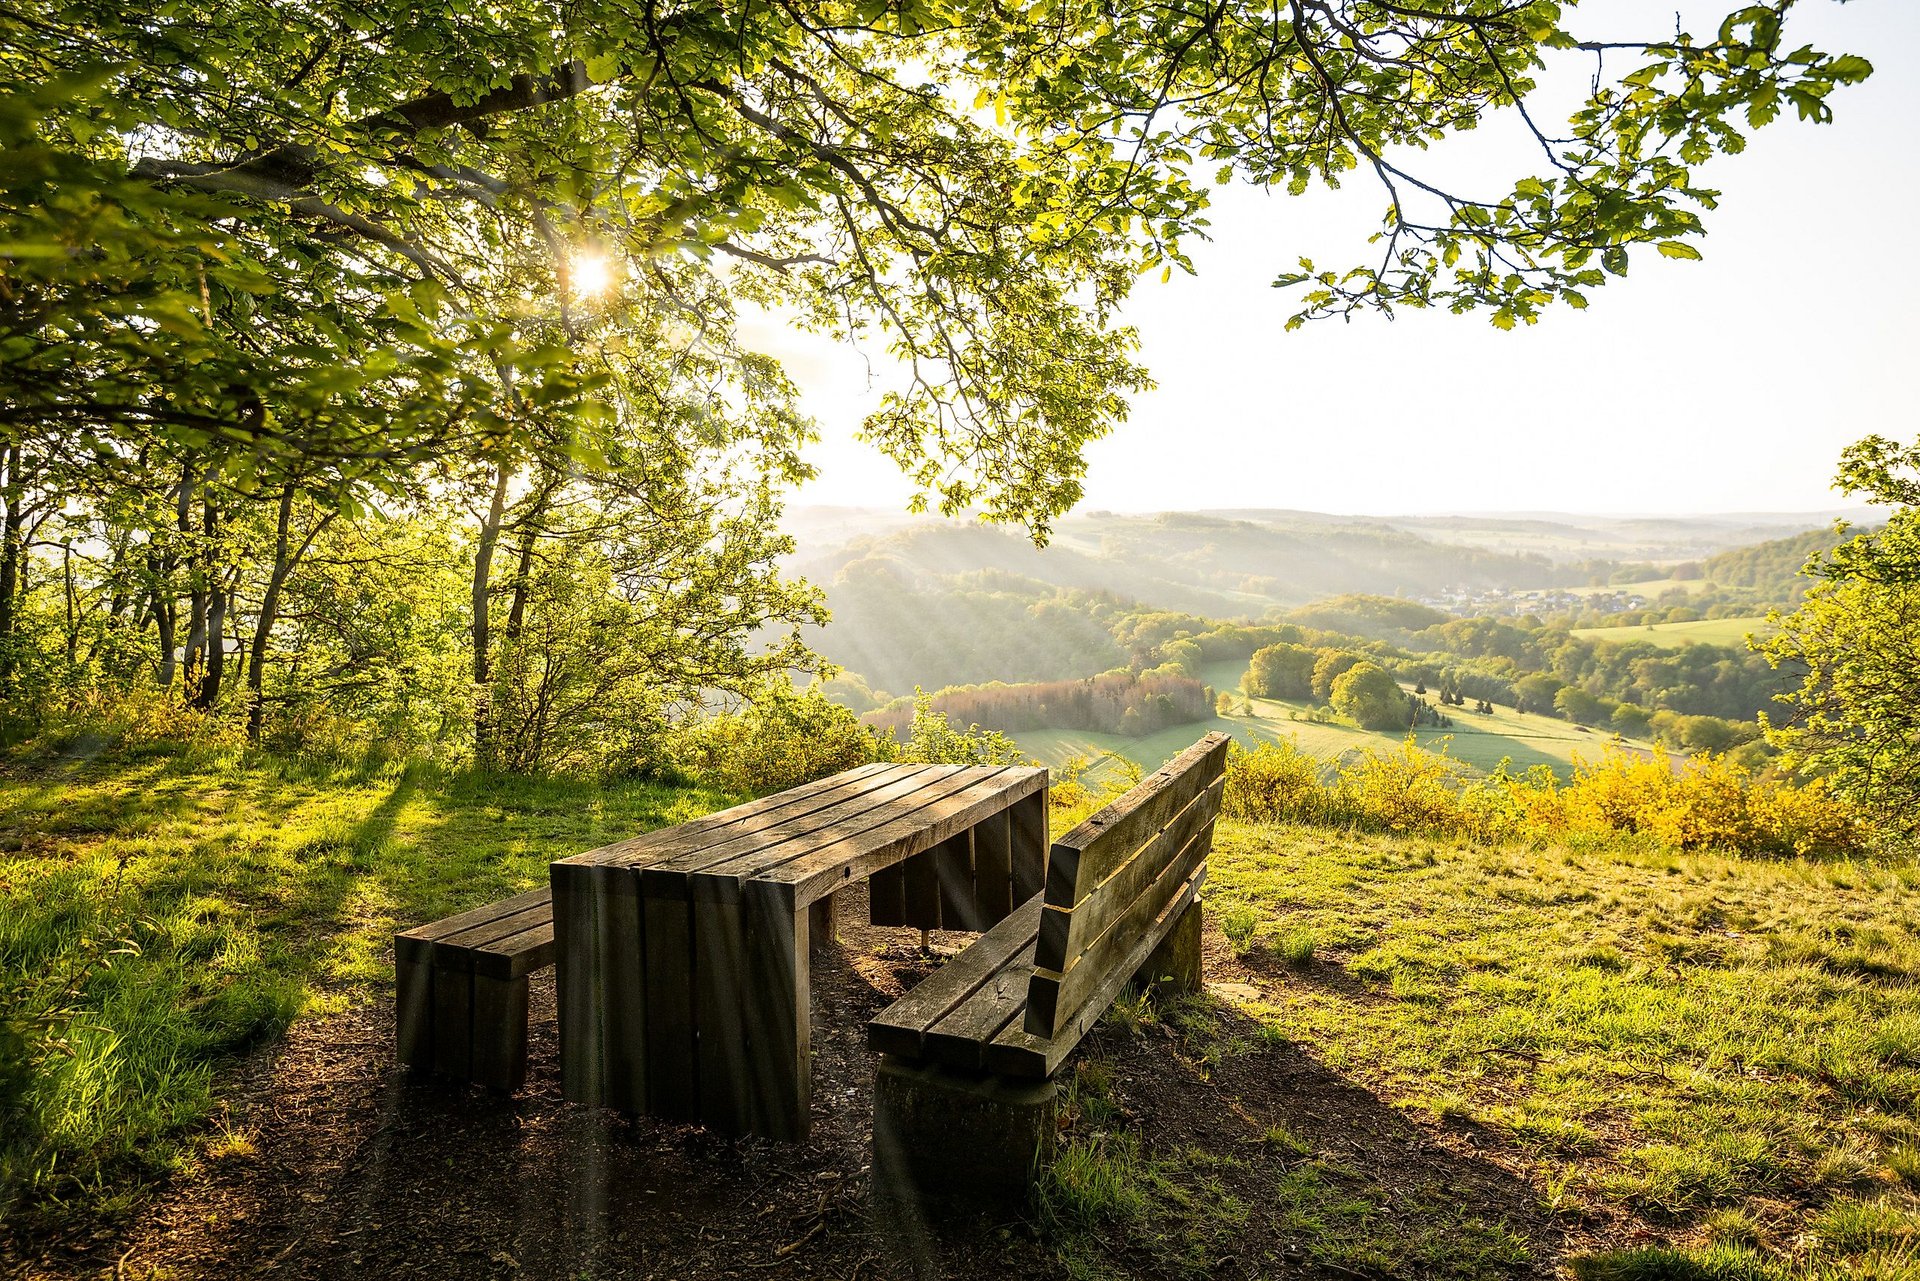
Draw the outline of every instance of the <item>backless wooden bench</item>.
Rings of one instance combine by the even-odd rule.
[[[1200,985],[1198,895],[1224,788],[1227,735],[1211,734],[1052,845],[1043,889],[868,1024],[869,1046],[882,1054],[875,1087],[875,1186],[884,1196],[1004,1198],[1024,1191],[1036,1160],[1047,1155],[1053,1133],[1054,1073],[1128,983],[1189,992]]]
[[[556,954],[550,888],[544,887],[395,935],[397,1056],[404,1065],[510,1092],[523,1084],[527,1054],[528,974],[554,963]]]

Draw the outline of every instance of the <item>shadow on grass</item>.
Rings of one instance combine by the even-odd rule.
[[[1255,1277],[1274,1275],[1472,1277],[1553,1275],[1566,1247],[1566,1230],[1528,1181],[1494,1159],[1489,1135],[1424,1127],[1231,1007],[1203,995],[1130,1035],[1108,1022],[1076,1064],[1069,1094],[1074,1120],[1042,1192],[1041,1209],[1078,1274]]]
[[[283,1045],[252,1059],[222,1093],[230,1110],[198,1178],[184,1182],[111,1253],[127,1255],[123,1275],[239,1276],[452,1275],[588,1281],[616,1277],[1056,1277],[1459,1277],[1551,1275],[1564,1250],[1563,1230],[1530,1188],[1462,1133],[1426,1129],[1225,1005],[1204,996],[1130,1028],[1113,1019],[1092,1034],[1069,1070],[1062,1150],[1027,1212],[911,1225],[875,1223],[868,1192],[873,1062],[864,1045],[864,1022],[917,979],[911,933],[867,928],[864,901],[843,903],[843,942],[814,961],[814,1132],[804,1146],[728,1140],[700,1130],[579,1108],[561,1100],[550,972],[536,979],[528,1087],[510,1098],[408,1076],[393,1065],[391,1002],[385,998],[296,1025]],[[406,802],[389,795],[360,825],[371,838]],[[53,1272],[82,1275],[102,1262],[81,1255]]]

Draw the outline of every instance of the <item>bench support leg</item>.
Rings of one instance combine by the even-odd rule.
[[[924,1215],[944,1207],[1015,1207],[1024,1201],[1035,1170],[1051,1157],[1055,1132],[1055,1083],[967,1076],[884,1057],[876,1072],[874,1100],[874,1197],[895,1214]]]
[[[1197,898],[1182,914],[1148,959],[1132,977],[1131,986],[1149,991],[1155,1000],[1179,997],[1197,992],[1202,987],[1201,912],[1200,902]]]
[[[430,1071],[434,1066],[432,968],[429,964],[399,960],[396,964],[396,1057],[401,1064],[417,1072]]]
[[[472,1059],[471,1080],[481,1086],[509,1093],[524,1084],[528,1041],[528,979],[524,976],[506,979],[475,975],[473,979]]]

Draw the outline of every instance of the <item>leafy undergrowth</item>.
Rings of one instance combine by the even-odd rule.
[[[381,955],[394,930],[532,887],[553,858],[709,811],[725,801],[716,794],[636,782],[603,784],[451,774],[420,764],[333,765],[238,758],[198,760],[155,754],[20,770],[0,784],[0,1205],[19,1195],[21,1221],[110,1216],[130,1203],[143,1181],[199,1159],[198,1125],[214,1111],[213,1072],[234,1054],[278,1034],[293,1017],[369,998],[391,982],[391,964]]]
[[[1348,834],[1308,828],[1223,824],[1212,861],[1208,909],[1250,980],[1167,1017],[1205,1072],[1285,1046],[1396,1109],[1432,1136],[1454,1136],[1518,1177],[1569,1247],[1558,1263],[1592,1280],[1920,1278],[1920,1123],[1920,872],[1910,866],[1791,862],[1613,851],[1600,854]],[[1163,1252],[1205,1255],[1210,1240],[1246,1234],[1246,1219],[1296,1233],[1322,1262],[1363,1274],[1473,1275],[1543,1268],[1499,1222],[1467,1213],[1441,1188],[1423,1212],[1418,1186],[1388,1195],[1333,1153],[1310,1150],[1259,1198],[1209,1198],[1206,1164],[1104,1129],[1098,1103],[1082,1104],[1044,1203],[1088,1276],[1100,1274],[1089,1223],[1151,1222]]]

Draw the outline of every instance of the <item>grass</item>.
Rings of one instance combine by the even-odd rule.
[[[0,785],[0,1052],[11,1034],[15,1051],[0,1068],[0,1206],[11,1184],[27,1193],[35,1215],[112,1214],[147,1179],[238,1150],[246,1136],[220,1135],[201,1146],[196,1128],[214,1109],[215,1072],[232,1056],[278,1034],[293,1017],[369,999],[392,982],[383,951],[395,927],[432,919],[540,884],[551,858],[709,811],[725,797],[637,782],[604,785],[449,774],[421,765],[337,766],[234,759],[199,761],[155,755],[12,772]]]
[[[1365,731],[1346,724],[1320,724],[1292,718],[1309,709],[1305,703],[1253,698],[1250,716],[1216,717],[1135,738],[1086,731],[1028,730],[1012,735],[1024,752],[1054,768],[1077,756],[1096,761],[1085,777],[1099,782],[1116,767],[1100,759],[1110,752],[1150,771],[1209,731],[1228,733],[1249,748],[1264,742],[1294,738],[1304,752],[1328,760],[1360,747],[1396,748],[1405,733]],[[1608,731],[1587,729],[1557,718],[1521,713],[1500,706],[1488,715],[1457,708],[1449,712],[1454,724],[1446,729],[1422,728],[1416,737],[1423,748],[1446,753],[1478,770],[1491,771],[1505,758],[1519,771],[1541,763],[1567,778],[1576,757],[1596,760],[1614,736]],[[1246,665],[1239,662],[1206,664],[1200,677],[1217,690],[1238,690]],[[1630,746],[1647,748],[1646,744],[1628,741]]]
[[[1136,1131],[1111,1069],[1096,1056],[1076,1065],[1061,1158],[1045,1175],[1035,1213],[1073,1277],[1125,1276],[1136,1245],[1158,1275],[1202,1277],[1247,1239],[1289,1241],[1333,1274],[1477,1277],[1564,1262],[1579,1277],[1822,1281],[1829,1277],[1920,1278],[1920,870],[1904,864],[1800,863],[1619,848],[1489,847],[1458,841],[1223,822],[1212,859],[1207,908],[1258,983],[1225,989],[1183,1013],[1123,1004],[1108,1035],[1177,1034],[1181,1066],[1204,1080],[1250,1054],[1301,1054],[1338,1087],[1357,1086],[1420,1131],[1471,1130],[1473,1159],[1519,1179],[1554,1221],[1593,1225],[1577,1259],[1545,1260],[1537,1242],[1420,1168],[1369,1169],[1293,1114],[1250,1120],[1247,1142],[1206,1148],[1162,1127]],[[378,763],[351,766],[137,756],[23,769],[0,782],[0,1036],[28,1032],[51,1048],[27,1060],[0,1042],[0,1157],[31,1187],[33,1215],[112,1218],[152,1176],[248,1154],[253,1136],[218,1124],[217,1072],[299,1015],[376,998],[392,979],[381,953],[391,930],[538,884],[549,858],[713,809],[729,798],[638,783],[595,784],[482,777]]]
[[[1664,648],[1679,648],[1689,644],[1709,644],[1745,650],[1749,633],[1765,635],[1769,629],[1764,615],[1731,618],[1700,620],[1691,622],[1650,624],[1628,627],[1601,627],[1576,630],[1571,634],[1579,639],[1618,642],[1647,641]]]
[[[1616,852],[1599,855],[1224,824],[1211,862],[1210,911],[1251,936],[1313,939],[1311,962],[1237,1005],[1272,1035],[1288,1038],[1336,1073],[1419,1115],[1468,1121],[1489,1131],[1547,1195],[1650,1223],[1701,1270],[1648,1271],[1630,1260],[1588,1276],[1820,1276],[1887,1262],[1920,1242],[1920,1203],[1910,1191],[1920,1133],[1920,872],[1909,866],[1822,865]],[[1754,1224],[1751,1240],[1713,1252],[1707,1227],[1715,1221]]]

